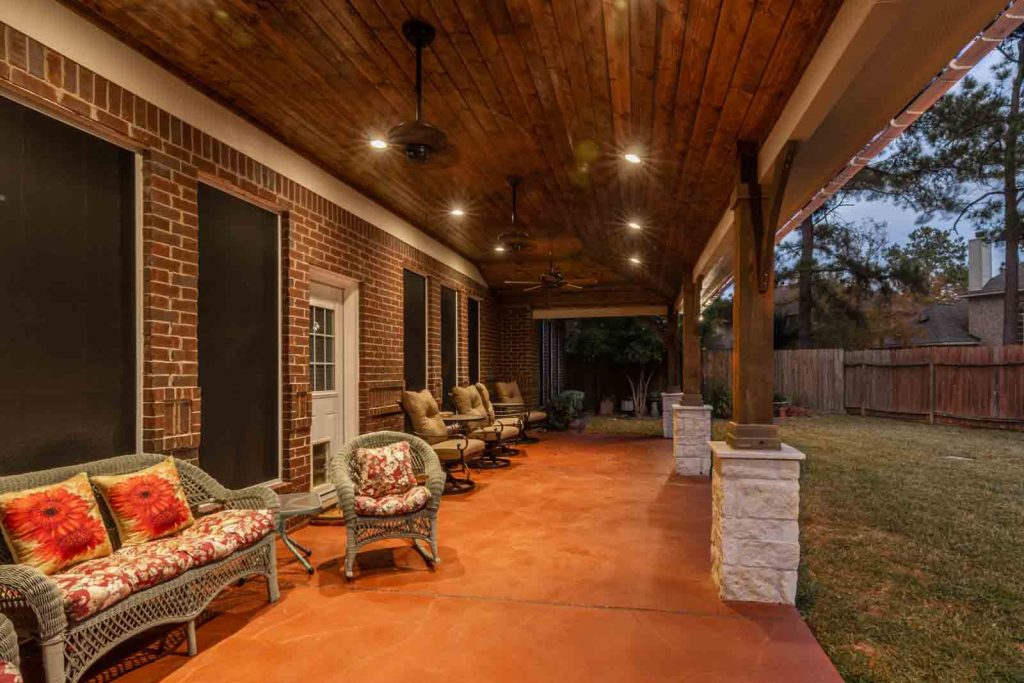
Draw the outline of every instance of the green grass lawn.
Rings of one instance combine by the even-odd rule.
[[[801,478],[801,522],[802,552],[798,607],[846,681],[1024,681],[1024,434],[937,426],[849,416],[822,416],[787,420],[782,429],[784,440],[808,454]],[[630,422],[636,431],[645,425],[652,436],[661,432],[654,421],[617,420],[610,431],[623,434],[621,422]],[[593,418],[587,431],[606,431],[607,419]]]

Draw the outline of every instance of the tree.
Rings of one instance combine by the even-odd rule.
[[[1024,29],[1017,29],[998,47],[1002,59],[995,69],[993,82],[982,83],[972,77],[965,78],[959,88],[948,94],[899,137],[884,157],[862,170],[850,185],[851,190],[876,199],[883,198],[919,212],[922,224],[937,215],[953,218],[955,230],[961,221],[967,221],[996,241],[1006,244],[1006,287],[1004,303],[1003,342],[1009,345],[1016,342],[1016,324],[1019,307],[1019,281],[1020,217],[1022,150],[1021,97],[1024,86]]]
[[[647,397],[650,383],[665,354],[664,329],[668,323],[664,317],[644,318],[629,318],[587,319],[569,329],[566,338],[566,354],[579,356],[591,362],[621,367],[625,372],[630,385],[636,416],[646,415]]]
[[[923,226],[911,231],[907,244],[891,246],[887,255],[891,268],[902,272],[904,281],[911,280],[926,291],[929,299],[936,301],[954,301],[966,292],[968,283],[967,246],[964,239],[952,231]]]
[[[862,348],[873,344],[888,336],[897,318],[902,316],[902,306],[892,306],[903,301],[897,294],[922,291],[919,272],[890,263],[888,258],[891,247],[886,236],[886,224],[869,220],[857,223],[842,219],[837,213],[842,204],[836,201],[815,214],[812,220],[801,225],[800,240],[787,240],[778,247],[776,280],[783,286],[798,285],[800,293],[797,342],[806,348],[812,344],[850,348]],[[776,346],[783,346],[784,339],[779,337]]]

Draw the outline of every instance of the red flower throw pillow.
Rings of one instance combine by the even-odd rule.
[[[398,441],[385,446],[374,448],[359,448],[355,454],[361,481],[356,495],[377,498],[389,495],[401,494],[416,486],[416,481],[409,442]]]
[[[82,473],[57,484],[0,495],[0,528],[15,561],[34,567],[46,574],[52,574],[72,565],[86,560],[104,557],[112,553],[112,547],[87,475]]]
[[[109,506],[117,526],[122,546],[136,545],[171,535],[191,526],[194,520],[173,459],[169,456],[166,460],[146,469],[125,475],[105,476],[95,476],[91,479]]]

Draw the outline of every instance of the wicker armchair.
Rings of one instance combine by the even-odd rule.
[[[347,536],[345,563],[345,577],[352,580],[354,565],[359,548],[370,543],[391,538],[410,538],[414,547],[431,567],[440,562],[437,545],[436,531],[437,515],[445,483],[445,476],[436,453],[426,442],[415,436],[398,432],[382,431],[359,436],[344,445],[340,451],[332,457],[329,467],[331,480],[336,488],[339,507],[343,510]],[[410,514],[390,516],[365,516],[356,513],[355,499],[360,483],[360,474],[355,456],[358,448],[376,448],[394,443],[400,441],[408,441],[412,454],[413,468],[417,478],[423,477],[432,497],[425,507]],[[420,545],[419,540],[429,542],[429,552]]]
[[[190,569],[179,576],[136,593],[81,621],[69,621],[65,613],[62,594],[54,580],[31,566],[15,564],[6,544],[0,543],[0,611],[17,617],[15,622],[30,624],[31,636],[41,644],[47,683],[75,683],[101,655],[123,641],[156,625],[168,623],[186,623],[190,655],[196,652],[195,620],[214,597],[229,585],[251,575],[264,575],[268,582],[268,600],[275,603],[279,596],[275,552],[275,533],[218,561]],[[194,510],[209,503],[235,509],[270,509],[277,505],[277,497],[270,489],[258,486],[230,491],[196,466],[176,459],[176,466],[190,506]],[[138,454],[122,456],[71,466],[0,478],[0,494],[61,482],[83,471],[91,475],[116,475],[134,472],[159,463],[167,457],[162,455]],[[101,505],[111,539],[119,538],[112,520]]]
[[[19,664],[19,641],[13,623],[4,615],[0,613],[0,663],[5,662],[16,668]]]

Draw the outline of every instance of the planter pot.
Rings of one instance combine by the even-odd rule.
[[[633,400],[622,400],[620,404],[621,411],[626,413],[630,413],[634,412],[635,408]]]
[[[614,414],[614,402],[610,399],[605,399],[600,402],[599,409],[599,414],[603,416],[610,415]]]

